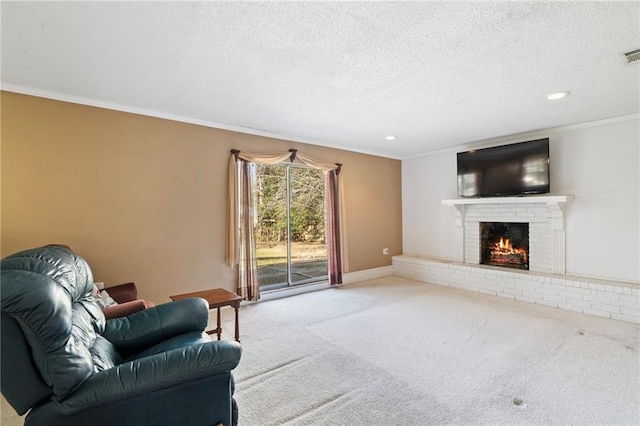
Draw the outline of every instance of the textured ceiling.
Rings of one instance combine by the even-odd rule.
[[[1,2],[2,43],[2,89],[87,103],[288,139],[399,158],[491,138],[639,112],[640,64],[627,64],[623,53],[640,47],[640,2],[231,2]],[[544,96],[555,91],[570,91],[570,97],[550,103]],[[390,133],[399,137],[394,141],[384,140]]]

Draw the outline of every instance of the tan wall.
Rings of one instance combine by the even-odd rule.
[[[343,163],[349,262],[350,272],[391,265],[391,256],[382,256],[382,247],[389,247],[391,255],[401,254],[401,161],[199,126],[155,118],[11,93],[2,91],[1,169],[1,244],[2,256],[24,249],[50,243],[66,243],[88,260],[96,281],[104,281],[107,286],[128,281],[137,282],[141,296],[161,304],[172,294],[214,287],[233,289],[235,274],[224,262],[227,167],[230,148],[258,152],[282,151],[293,148],[324,161]]]

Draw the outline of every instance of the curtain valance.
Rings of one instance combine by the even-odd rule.
[[[282,163],[288,160],[291,162],[298,160],[300,163],[319,170],[326,171],[340,170],[342,165],[338,163],[328,163],[322,162],[304,154],[300,153],[295,149],[291,149],[287,152],[279,153],[250,153],[239,151],[239,150],[232,150],[231,165],[239,160],[242,160],[258,164],[277,164]]]

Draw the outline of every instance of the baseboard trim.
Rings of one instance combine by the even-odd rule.
[[[351,272],[343,274],[343,284],[349,284],[364,281],[385,277],[393,274],[393,266],[389,265],[391,266],[386,266],[359,271]]]

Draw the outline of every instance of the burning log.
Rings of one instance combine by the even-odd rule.
[[[509,239],[501,238],[490,249],[491,257],[490,262],[493,262],[501,264],[527,264],[527,254],[525,249],[518,247],[514,247]]]

